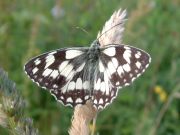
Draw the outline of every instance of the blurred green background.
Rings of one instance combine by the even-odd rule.
[[[26,102],[25,116],[33,118],[35,127],[38,128],[41,135],[66,135],[71,123],[71,117],[73,113],[73,109],[63,106],[55,101],[55,100],[48,92],[43,90],[33,83],[25,74],[23,70],[23,65],[31,58],[44,52],[63,47],[82,46],[89,46],[92,41],[96,38],[98,32],[114,11],[120,8],[127,9],[128,13],[128,21],[126,22],[123,43],[138,47],[148,52],[152,58],[152,62],[146,72],[130,86],[122,89],[115,101],[98,115],[96,127],[96,134],[103,135],[180,135],[180,42],[180,1],[178,0],[103,0],[55,0],[31,0],[27,1],[23,0],[0,0],[0,65],[4,70],[8,72],[9,76],[16,84],[18,89]],[[0,134],[7,134],[6,129],[0,128]],[[87,33],[80,29],[86,29]]]

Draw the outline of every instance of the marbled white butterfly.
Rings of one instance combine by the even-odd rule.
[[[121,12],[120,10],[114,13],[110,20],[106,23],[103,31],[99,35],[97,39],[92,43],[90,47],[69,48],[65,48],[52,51],[43,54],[32,59],[26,63],[24,67],[25,71],[30,78],[41,87],[49,90],[51,93],[57,100],[65,105],[68,105],[73,107],[79,104],[85,104],[87,100],[91,100],[95,108],[102,109],[112,102],[117,95],[119,88],[126,86],[130,84],[138,77],[143,73],[148,66],[151,60],[149,54],[139,49],[126,45],[121,44],[117,44],[117,40],[120,40],[123,29],[122,27],[125,14],[125,11]],[[120,19],[118,25],[116,24],[112,25],[111,22],[114,22],[115,17]],[[111,40],[105,41],[113,34],[115,35],[114,39],[118,39],[111,42]],[[113,30],[113,27],[117,28],[111,33],[111,27]],[[108,27],[110,28],[108,34]]]

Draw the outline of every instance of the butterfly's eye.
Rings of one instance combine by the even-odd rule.
[[[97,46],[100,47],[100,43],[98,39],[97,42]]]

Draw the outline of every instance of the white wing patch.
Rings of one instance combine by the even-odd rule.
[[[32,71],[33,75],[34,74],[38,71],[38,68],[36,66]]]
[[[83,81],[83,89],[87,90],[87,88],[88,90],[90,86],[89,81],[85,81],[84,83]]]
[[[109,56],[114,56],[116,53],[115,47],[110,47],[106,48],[103,52],[105,54]]]
[[[114,56],[112,59],[113,66],[114,64],[114,66],[116,70],[119,64],[116,58]]]
[[[100,90],[104,93],[106,92],[106,88],[104,80],[103,82],[101,82],[100,86],[101,86]]]
[[[116,72],[116,69],[115,69],[113,64],[110,60],[108,63],[108,71],[109,71],[111,75]]]
[[[85,62],[75,71],[80,72],[83,70],[83,69],[86,63]]]
[[[123,68],[121,67],[123,66],[119,66],[117,70],[117,71],[120,77],[121,75],[122,77],[122,75],[124,72]]]
[[[49,76],[52,72],[54,70],[47,68],[46,68],[43,73],[42,75],[45,77]]]
[[[83,54],[85,52],[83,52],[79,50],[67,50],[66,53],[66,59],[72,59],[78,56]]]
[[[94,88],[94,89],[99,90],[101,85],[101,79],[99,77],[97,81],[95,81]]]
[[[75,102],[78,103],[82,103],[82,99],[81,98],[77,98]]]
[[[130,64],[131,60],[130,62],[131,55],[131,51],[128,49],[126,49],[123,55],[124,59]]]
[[[40,64],[41,62],[41,60],[37,59],[34,61],[36,66]]]
[[[46,58],[46,64],[45,69],[49,67],[50,65],[54,63],[55,59],[53,55],[48,55]]]
[[[59,75],[59,74],[58,70],[53,70],[51,74],[50,75],[53,79],[57,78]]]
[[[68,86],[69,91],[70,90],[74,90],[76,85],[74,81],[71,81]]]
[[[104,69],[104,65],[103,65],[101,60],[99,60],[99,70],[100,72],[104,72],[105,68]]]
[[[76,89],[77,89],[81,90],[83,86],[81,78],[78,78],[76,82]]]
[[[138,60],[136,63],[137,68],[140,68],[141,66],[141,64]]]
[[[59,66],[59,72],[62,72],[65,67],[66,67],[69,62],[70,61],[63,61]]]
[[[64,69],[60,74],[66,77],[67,77],[72,70],[73,69],[73,65],[69,63],[68,65],[67,63],[67,65]]]
[[[123,65],[123,69],[127,72],[131,71],[131,68],[128,63]]]
[[[68,97],[66,101],[72,103],[73,101],[71,97]]]
[[[139,59],[141,55],[141,52],[139,50],[135,55],[136,58]]]

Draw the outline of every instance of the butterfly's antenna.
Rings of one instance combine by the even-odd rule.
[[[76,28],[81,30],[88,35],[90,35],[88,31],[87,31],[83,28],[76,26]]]
[[[127,20],[129,19],[124,19],[123,22],[121,22],[113,26],[101,34],[97,39],[98,39],[105,34],[114,28],[120,25],[123,25],[126,20]]]

